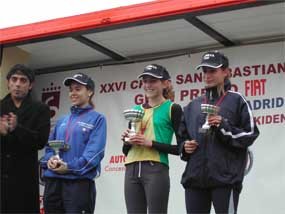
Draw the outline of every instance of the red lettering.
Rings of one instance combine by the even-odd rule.
[[[187,98],[189,98],[187,99],[192,100],[197,97],[205,93],[205,88],[201,89],[197,89],[183,90],[180,91],[180,101],[184,101],[186,97]]]
[[[115,90],[118,91],[122,91],[126,89],[126,81],[122,81],[124,82],[115,82]]]
[[[189,93],[189,91],[187,90],[181,90],[180,93],[180,100],[183,101],[185,97],[187,97]]]
[[[114,163],[114,156],[111,156],[109,163]]]
[[[245,96],[248,96],[249,95],[250,85],[250,80],[246,80],[245,83]]]
[[[235,68],[233,75],[232,73],[233,77],[239,76],[240,78],[242,75],[239,67]]]
[[[101,84],[100,87],[101,88],[99,93],[106,93],[107,92],[106,88],[107,84]]]
[[[202,82],[203,78],[202,72],[198,73],[194,73],[193,77],[192,74],[187,74],[184,76],[181,74],[177,75],[176,78],[176,83],[179,84],[185,84],[198,82]]]
[[[273,64],[269,64],[268,71],[267,69],[267,74],[273,73],[274,75],[276,72],[275,68]]]
[[[145,103],[147,98],[146,99],[145,95],[141,94],[139,94],[135,96],[134,101],[136,105],[139,105]]]
[[[283,63],[278,63],[277,67],[278,73],[284,72],[285,74],[285,63],[281,64]]]
[[[265,93],[265,87],[266,79],[261,79],[259,80],[246,80],[245,83],[245,96],[254,96],[258,95],[258,96],[266,94]]]
[[[111,156],[109,163],[111,164],[118,163],[124,163],[125,161],[125,157],[126,159],[125,155],[115,155]]]
[[[179,75],[177,75],[176,78],[176,84],[182,84],[183,82],[183,75],[181,74]]]
[[[245,76],[249,76],[250,74],[250,66],[245,66],[243,70],[244,71],[243,74]]]
[[[260,67],[260,65],[253,65],[252,67],[254,70],[254,75],[258,75],[258,70]]]
[[[272,123],[272,116],[270,115],[266,115],[265,120],[266,125],[267,124]]]
[[[140,89],[142,86],[142,80],[133,80],[130,85],[130,88],[133,89]]]
[[[187,74],[185,79],[184,84],[189,83],[187,82],[192,83],[193,83],[193,81],[191,75],[192,74]]]

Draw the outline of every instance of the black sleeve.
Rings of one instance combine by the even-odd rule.
[[[246,102],[245,98],[241,96],[239,100],[239,112],[237,113],[240,122],[239,125],[234,125],[231,123],[225,118],[223,118],[221,123],[220,125],[216,130],[217,137],[219,138],[220,142],[223,142],[230,146],[234,148],[246,148],[253,144],[256,139],[259,135],[259,131],[254,120],[253,114],[250,107]]]
[[[41,105],[38,110],[38,114],[37,123],[38,124],[37,128],[33,130],[26,127],[21,124],[18,124],[13,132],[11,132],[11,135],[14,135],[18,140],[18,142],[25,143],[30,143],[28,144],[32,146],[31,147],[36,149],[39,150],[43,148],[47,142],[50,130],[50,111],[48,106],[46,105]]]
[[[159,151],[165,153],[176,155],[179,155],[178,149],[177,145],[173,145],[165,144],[154,141],[152,141],[153,145],[152,143],[152,148],[154,148]]]
[[[173,127],[176,138],[177,141],[179,137],[179,135],[178,135],[180,120],[181,122],[182,110],[182,109],[180,105],[174,103],[172,106],[171,111],[171,117],[172,127]],[[175,155],[179,155],[179,150],[178,145],[172,145],[166,144],[159,142],[153,141],[153,145],[152,147],[161,152],[162,152]]]

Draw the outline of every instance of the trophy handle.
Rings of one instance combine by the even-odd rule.
[[[205,122],[202,126],[203,131],[204,130],[206,130],[210,129],[210,124],[209,126],[208,120],[209,114],[206,114],[206,117]]]
[[[135,129],[136,125],[136,122],[135,121],[131,121],[131,126],[129,134],[129,136],[134,136],[136,133],[136,127]]]
[[[134,121],[130,121],[130,128],[129,126],[130,132],[129,130],[128,137],[127,135],[124,139],[125,142],[129,142],[129,139],[130,137],[135,135],[136,133],[136,127],[135,129],[136,125],[136,122]]]

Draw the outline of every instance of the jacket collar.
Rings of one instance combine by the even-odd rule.
[[[215,87],[207,88],[206,89],[206,97],[209,101],[210,102],[216,101],[218,98],[222,96],[222,95],[219,94],[216,85]],[[231,87],[231,83],[229,79],[227,79],[229,78],[225,79],[224,84],[224,91],[227,92]]]
[[[70,108],[71,113],[74,114],[81,114],[94,108],[90,105],[89,105],[87,106],[86,106],[82,108],[81,107],[73,106]]]
[[[11,97],[11,94],[10,93],[8,94],[4,97],[2,101],[9,103],[9,105],[14,106],[16,109],[16,107]],[[29,92],[27,95],[23,100],[20,107],[21,108],[27,105],[27,102],[28,104],[31,100],[32,102],[32,98]]]

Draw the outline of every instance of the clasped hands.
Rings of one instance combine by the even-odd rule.
[[[10,132],[13,132],[17,125],[17,117],[14,113],[10,112],[8,115],[4,115],[1,117],[0,118],[0,134],[3,135],[7,135],[9,131]]]
[[[68,168],[67,163],[62,160],[63,159],[58,158],[58,156],[52,156],[48,161],[47,165],[49,169],[57,173],[62,174],[66,174],[68,172]]]
[[[130,129],[127,129],[121,136],[121,141],[122,139],[125,143],[125,137],[127,137],[130,139],[126,142],[132,145],[137,145],[141,146],[152,147],[152,141],[145,138],[145,136],[143,134],[137,133],[134,135],[129,136]]]

